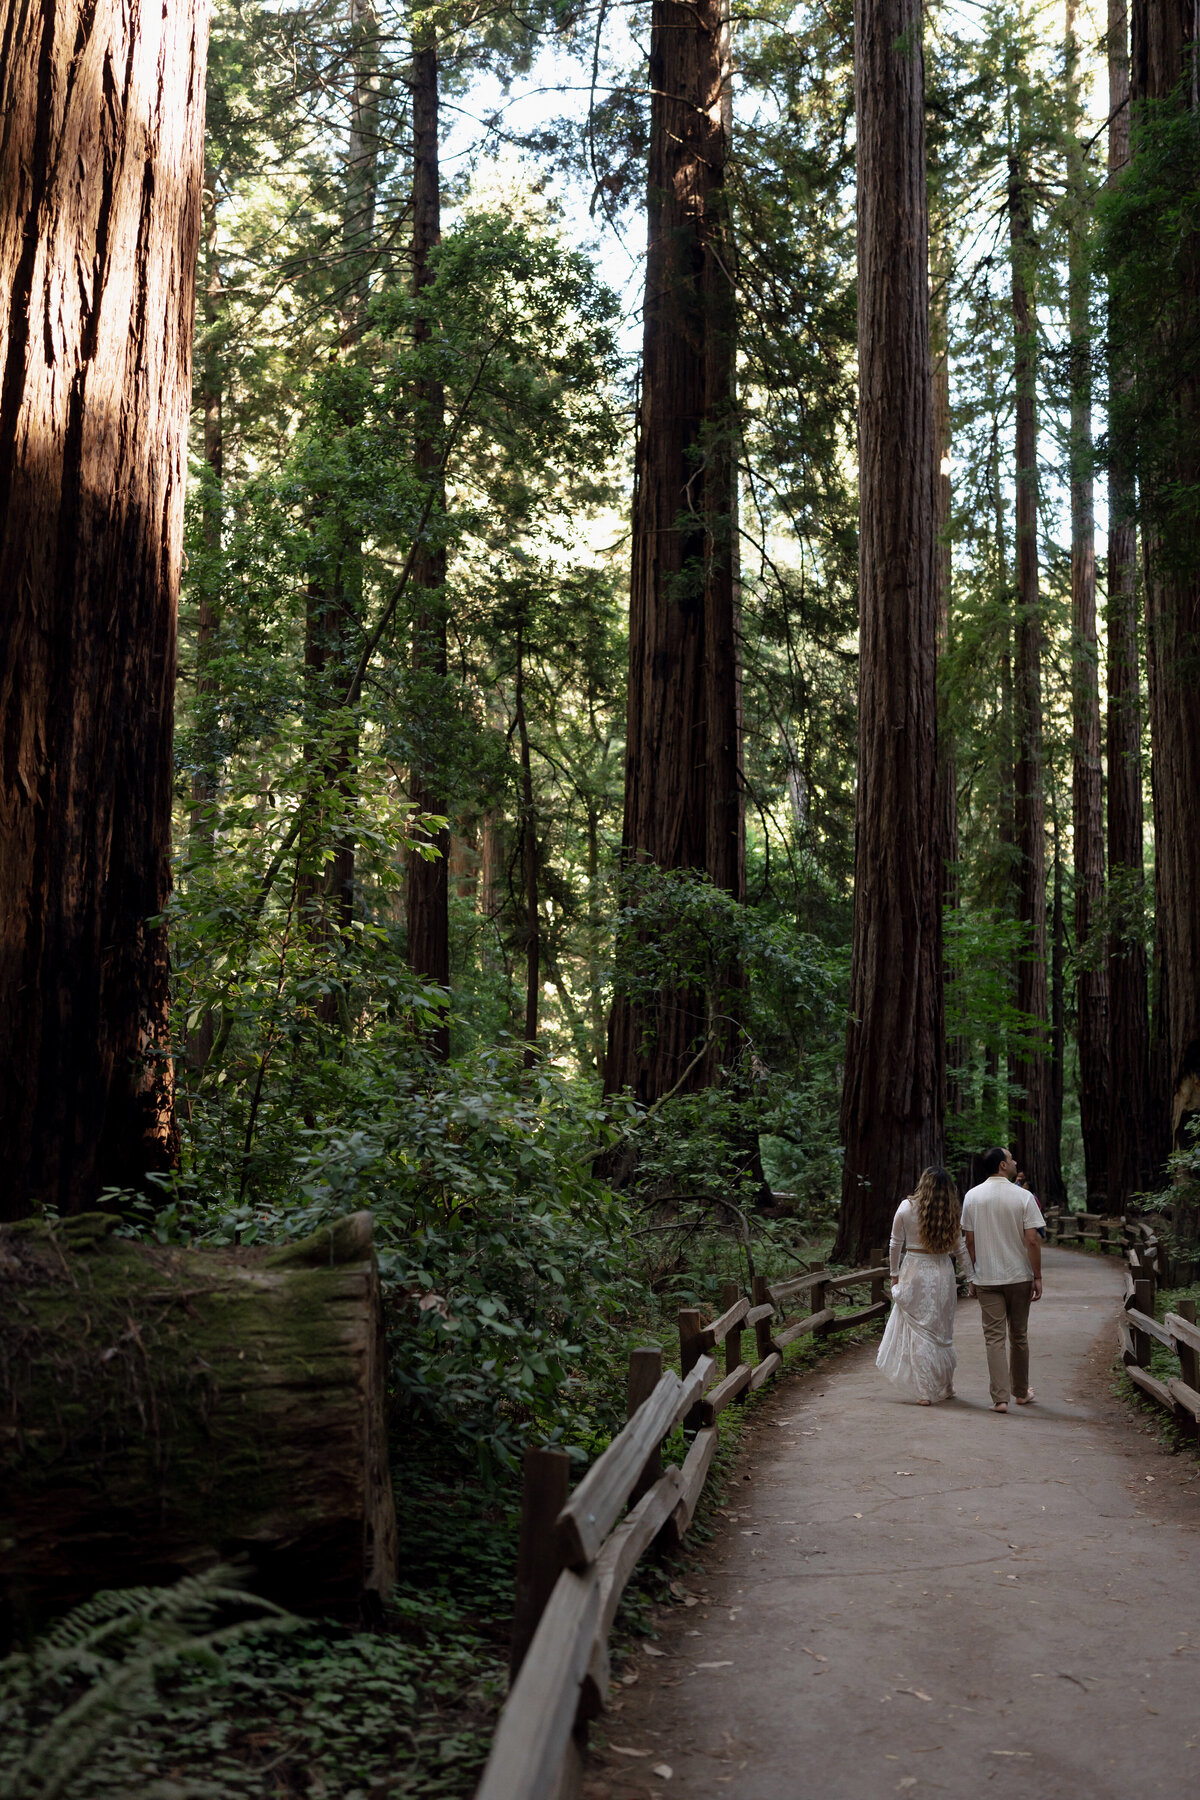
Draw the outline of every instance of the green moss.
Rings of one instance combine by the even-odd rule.
[[[139,1244],[116,1235],[107,1215],[89,1215],[58,1228],[28,1222],[0,1235],[0,1367],[4,1374],[4,1485],[18,1518],[58,1478],[69,1490],[56,1504],[80,1513],[102,1495],[115,1532],[153,1527],[157,1538],[222,1542],[235,1528],[242,1533],[293,1497],[295,1466],[281,1450],[280,1415],[286,1415],[298,1451],[306,1433],[321,1428],[311,1398],[350,1379],[341,1308],[328,1305],[328,1253],[281,1259],[256,1250],[197,1251]]]

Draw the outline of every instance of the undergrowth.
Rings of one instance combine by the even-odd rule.
[[[103,1595],[0,1664],[0,1790],[8,1800],[235,1800],[263,1794],[285,1800],[465,1800],[476,1785],[504,1694],[519,1507],[519,1479],[492,1461],[489,1475],[453,1441],[432,1432],[402,1394],[393,1417],[394,1475],[399,1521],[399,1578],[381,1623],[369,1633],[283,1615],[240,1592],[227,1572],[168,1588]],[[575,1372],[573,1451],[579,1470],[605,1446],[622,1411],[627,1350],[636,1343],[659,1342],[666,1366],[678,1366],[677,1308],[693,1304],[715,1314],[723,1281],[747,1282],[746,1242],[734,1231],[706,1234],[637,1315],[610,1322],[601,1353]],[[691,1588],[703,1568],[704,1547],[721,1528],[725,1491],[762,1391],[722,1414],[718,1453],[683,1551],[672,1560],[645,1558],[622,1600],[611,1647],[619,1680],[631,1645],[655,1632],[655,1607],[699,1604]],[[754,1268],[768,1277],[824,1260],[827,1242],[786,1219],[755,1227]],[[808,1367],[877,1331],[876,1324],[830,1340],[803,1339],[785,1353],[785,1373]],[[687,1444],[679,1431],[664,1447],[665,1462],[683,1460]]]

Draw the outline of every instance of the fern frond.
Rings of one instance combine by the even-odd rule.
[[[0,1666],[0,1768],[6,1800],[58,1800],[80,1768],[120,1726],[157,1703],[157,1680],[185,1660],[214,1660],[221,1651],[255,1634],[292,1630],[301,1622],[274,1603],[248,1593],[232,1569],[222,1566],[167,1587],[108,1591],[82,1604],[27,1651],[8,1657]],[[35,1726],[35,1715],[47,1712],[57,1694],[86,1680],[86,1691],[43,1723]],[[233,1607],[248,1615],[226,1625],[213,1624],[214,1617]],[[10,1756],[23,1736],[25,1752]]]

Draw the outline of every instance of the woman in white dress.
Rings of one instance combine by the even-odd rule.
[[[942,1168],[926,1168],[913,1195],[903,1199],[894,1217],[889,1249],[893,1304],[877,1358],[877,1366],[905,1397],[927,1406],[953,1396],[953,1376],[958,1362],[953,1342],[957,1298],[954,1257],[965,1280],[971,1277],[961,1225],[961,1205],[953,1178]]]

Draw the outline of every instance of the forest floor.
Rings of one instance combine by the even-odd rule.
[[[634,1649],[625,1673],[637,1675],[595,1731],[587,1800],[632,1800],[674,1794],[680,1800],[860,1799],[921,1792],[1093,1800],[1180,1791],[1200,1778],[1200,1467],[1192,1456],[1173,1457],[1150,1425],[1117,1397],[1113,1369],[1121,1268],[1099,1258],[1050,1249],[1045,1255],[1046,1295],[1031,1318],[1033,1407],[991,1413],[978,1305],[959,1302],[957,1399],[931,1410],[899,1402],[874,1370],[874,1343],[782,1385],[747,1425],[742,1461],[728,1480],[727,1528],[690,1572],[701,1606],[660,1610],[657,1642]]]

